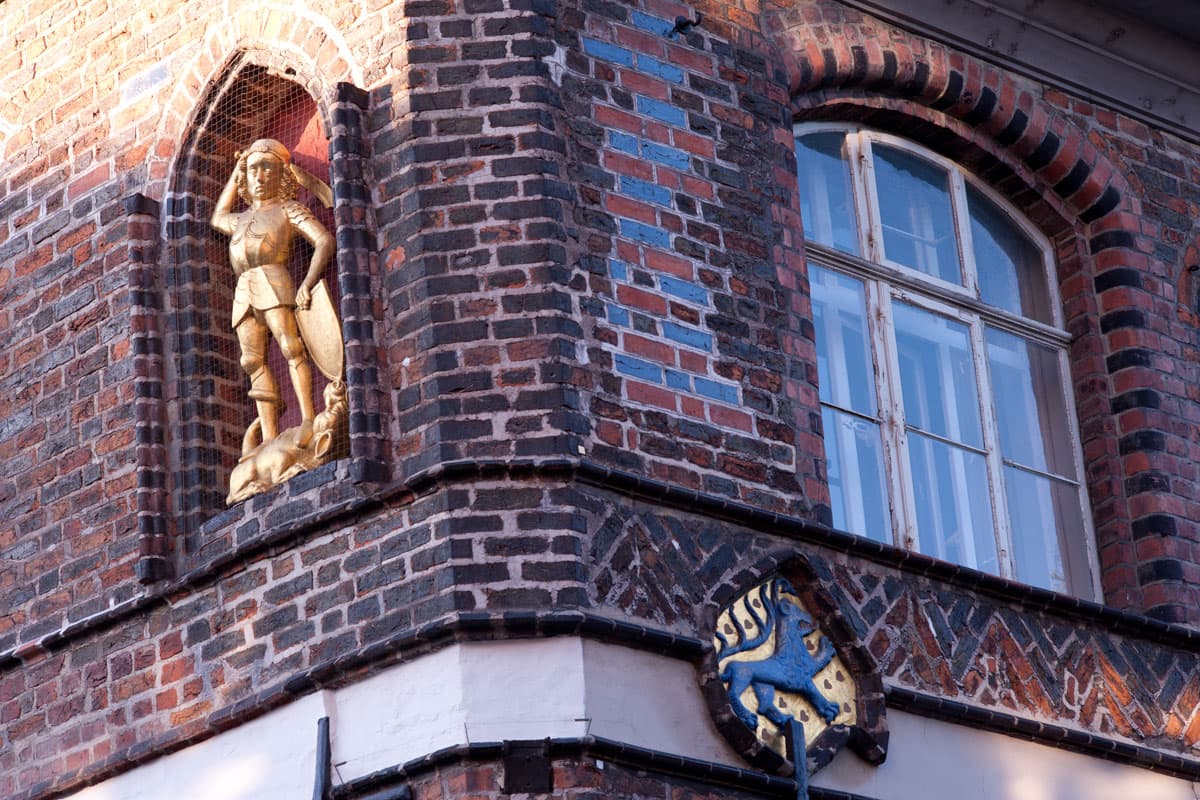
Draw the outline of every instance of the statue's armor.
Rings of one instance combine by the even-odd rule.
[[[239,217],[231,237],[230,247],[231,263],[238,277],[232,309],[232,326],[236,328],[252,310],[263,311],[280,306],[295,307],[295,287],[288,270],[287,264],[294,227],[315,220],[311,212],[297,201],[285,201],[282,205],[243,212]]]

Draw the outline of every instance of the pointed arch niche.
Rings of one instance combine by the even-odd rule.
[[[159,512],[167,518],[157,528],[171,539],[170,552],[158,556],[185,571],[233,548],[264,527],[258,513],[303,497],[287,516],[290,521],[356,493],[352,484],[385,478],[378,392],[371,383],[377,374],[371,287],[375,270],[373,221],[366,182],[366,155],[362,128],[369,95],[345,82],[323,91],[319,80],[299,74],[296,68],[243,52],[234,56],[205,92],[179,150],[162,207],[159,327],[162,343],[162,414],[166,460]],[[294,162],[333,187],[334,207],[329,210],[302,188],[298,197],[336,238],[336,253],[323,276],[342,325],[350,415],[349,431],[335,438],[333,461],[233,507],[225,506],[230,475],[240,456],[243,435],[255,414],[230,313],[236,280],[229,263],[229,238],[212,229],[208,220],[236,162],[236,153],[260,138],[276,138],[290,150]],[[285,362],[273,338],[268,346],[268,361],[287,405],[279,429],[296,424],[300,418]],[[297,286],[313,252],[307,241],[295,240],[289,268]],[[327,379],[313,368],[313,394],[319,412]],[[168,578],[173,568],[146,570],[147,577]]]

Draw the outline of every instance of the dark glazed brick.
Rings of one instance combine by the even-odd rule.
[[[997,104],[998,99],[994,91],[984,86],[980,92],[978,100],[975,106],[963,119],[968,125],[977,126],[991,118]]]
[[[1091,172],[1091,168],[1087,164],[1078,160],[1068,175],[1053,187],[1054,191],[1063,198],[1068,198],[1083,186]]]
[[[1089,224],[1104,217],[1120,205],[1121,197],[1117,189],[1110,185],[1095,203],[1081,214],[1080,218],[1085,224]]]
[[[462,107],[462,95],[460,91],[452,90],[432,93],[414,94],[410,100],[413,111],[430,111],[454,109]]]
[[[1132,532],[1135,539],[1140,539],[1152,536],[1172,537],[1177,534],[1177,525],[1174,517],[1164,514],[1154,514],[1135,520],[1132,524]]]
[[[964,79],[962,74],[956,70],[950,70],[948,75],[946,88],[936,101],[932,103],[932,107],[941,110],[947,109],[957,103],[963,92],[964,86]]]
[[[1123,369],[1131,367],[1149,367],[1153,365],[1154,355],[1152,351],[1141,348],[1129,348],[1108,356],[1106,363],[1109,374],[1113,374]]]
[[[1140,389],[1131,391],[1116,397],[1112,400],[1112,414],[1118,414],[1132,408],[1160,408],[1162,400],[1160,392],[1150,389]]]
[[[1094,280],[1095,291],[1100,294],[1108,289],[1127,286],[1140,289],[1143,285],[1140,271],[1127,267],[1119,267],[1101,272]]]
[[[479,583],[489,583],[508,580],[510,576],[507,563],[478,563],[476,564],[456,565],[451,568],[455,584],[461,585]]]
[[[1183,566],[1178,560],[1159,559],[1154,561],[1143,563],[1138,566],[1138,580],[1140,584],[1144,585],[1158,581],[1179,581],[1184,579]]]
[[[1089,249],[1093,255],[1111,249],[1120,249],[1136,250],[1136,244],[1132,234],[1123,230],[1114,230],[1099,234],[1089,240]]]
[[[1166,442],[1166,437],[1161,431],[1137,431],[1123,437],[1119,440],[1119,449],[1122,456],[1132,453],[1164,451],[1167,447]]]
[[[1142,328],[1147,327],[1147,321],[1144,313],[1136,309],[1124,309],[1104,314],[1100,320],[1100,328],[1102,333],[1106,333],[1123,328]]]
[[[305,592],[311,591],[313,587],[313,573],[304,573],[290,580],[278,584],[264,593],[264,599],[268,604],[277,605],[293,599]]]
[[[1047,132],[1039,145],[1032,154],[1025,158],[1025,163],[1032,169],[1036,171],[1041,169],[1051,163],[1062,145],[1058,136],[1051,132]]]
[[[522,565],[522,577],[527,580],[544,581],[565,581],[584,582],[587,578],[587,572],[584,566],[576,561],[558,561],[554,562],[529,562]]]

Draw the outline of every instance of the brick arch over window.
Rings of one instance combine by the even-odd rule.
[[[857,15],[852,25],[841,15],[848,13],[817,1],[777,14],[775,42],[786,69],[796,119],[841,119],[890,130],[920,142],[968,167],[1012,200],[1055,242],[1066,325],[1074,337],[1070,354],[1106,603],[1172,622],[1188,622],[1196,587],[1187,581],[1179,563],[1198,561],[1187,542],[1191,525],[1179,511],[1185,502],[1160,477],[1173,474],[1159,404],[1165,401],[1152,376],[1158,338],[1149,325],[1155,290],[1133,191],[1112,161],[1039,95],[1039,86],[974,59]],[[1148,537],[1171,543],[1155,550],[1139,546]],[[817,8],[838,18],[815,23]],[[1162,569],[1165,549],[1177,569]]]

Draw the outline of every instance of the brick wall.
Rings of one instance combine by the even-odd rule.
[[[772,70],[763,54],[743,47],[718,16],[684,36],[665,37],[678,15],[694,16],[686,6],[662,3],[642,8],[610,5],[592,9],[573,44],[563,83],[573,136],[579,199],[575,222],[590,229],[585,259],[589,291],[579,300],[597,380],[588,402],[596,423],[592,456],[619,468],[770,509],[820,518],[827,513],[818,420],[815,416],[815,355],[799,314],[808,304],[799,251],[788,225],[797,219],[780,178],[789,174],[791,138],[783,73]]]
[[[454,615],[583,608],[703,639],[702,604],[783,549],[805,549],[823,563],[895,686],[1142,744],[1178,756],[1197,742],[1186,704],[1194,642],[1166,625],[1112,634],[1105,616],[1035,615],[1018,587],[995,585],[975,596],[962,578],[804,525],[828,519],[814,353],[791,139],[793,118],[862,120],[916,139],[976,171],[1026,212],[1055,242],[1106,602],[1168,622],[1200,622],[1196,492],[1196,261],[1200,174],[1195,146],[823,0],[782,4],[444,0],[338,8],[333,16],[215,12],[211,3],[148,3],[118,17],[103,3],[3,4],[0,71],[17,93],[0,97],[0,331],[0,676],[0,795],[40,798],[125,769],[147,754],[184,746],[313,689],[319,676],[349,679],[338,663],[364,668],[423,625],[464,619]],[[223,510],[220,461],[236,451],[237,425],[185,426],[215,419],[206,398],[244,392],[236,359],[205,361],[226,321],[205,299],[206,322],[179,315],[220,255],[193,258],[213,189],[190,172],[221,76],[306,93],[331,145],[340,300],[347,336],[352,425],[349,456],[236,508]],[[1045,646],[1035,633],[1080,627],[1070,642],[1132,647],[1139,661],[1106,667]],[[676,508],[704,507],[707,517],[632,512],[621,495],[659,502],[665,485]],[[1068,680],[1127,700],[1085,711],[1061,693]],[[990,610],[968,620],[972,645],[928,626],[973,605]],[[665,30],[699,9],[706,22],[670,39]],[[992,690],[1031,666],[1036,676]]]
[[[712,797],[745,798],[759,795],[705,782],[642,769],[597,758],[585,756],[581,758],[554,758],[549,762],[553,791],[537,795],[555,800],[587,796],[600,796],[608,798],[671,798],[675,800],[699,800]],[[445,765],[416,776],[411,785],[414,799],[470,796],[484,798],[512,796],[503,792],[506,776],[505,765],[501,762],[480,759]],[[821,796],[818,789],[814,797]],[[773,794],[784,795],[777,790]]]
[[[1196,345],[1196,290],[1188,268],[1196,261],[1196,147],[1125,117],[898,30],[830,1],[810,0],[780,11],[772,18],[780,53],[787,65],[795,110],[801,118],[850,119],[897,131],[961,161],[1003,192],[1055,241],[1064,315],[1073,338],[1070,357],[1106,602],[1174,622],[1196,623],[1197,562],[1195,442],[1189,432],[1198,412],[1189,389]]]

